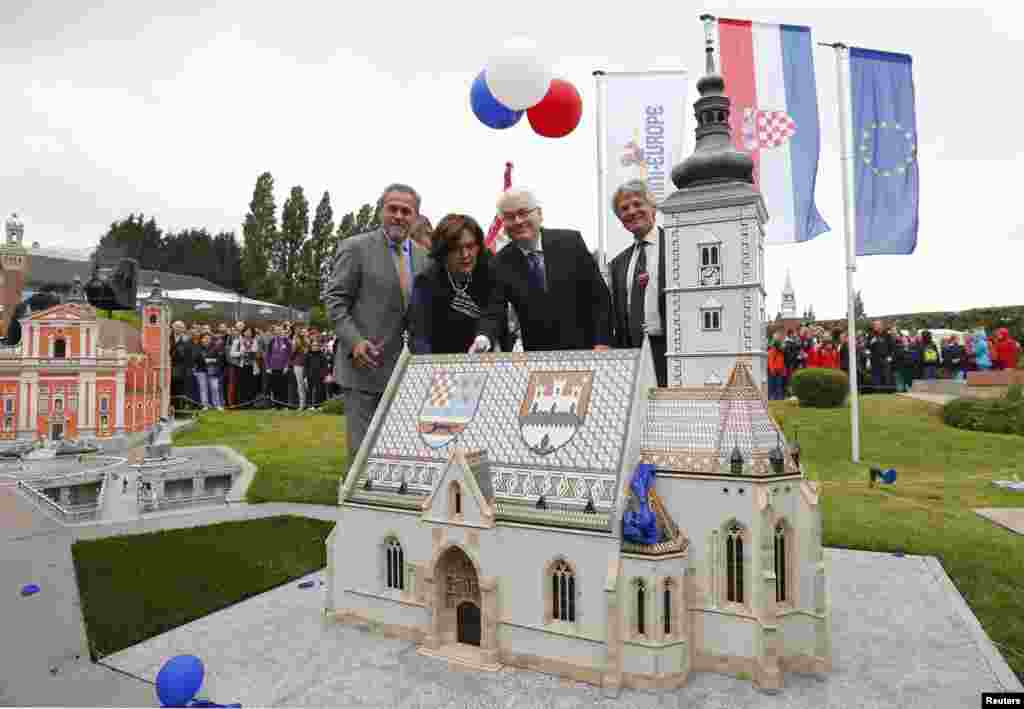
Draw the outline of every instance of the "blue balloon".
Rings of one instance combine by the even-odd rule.
[[[39,592],[41,588],[36,584],[26,584],[21,590],[21,596],[29,596]]]
[[[167,707],[186,707],[200,689],[204,675],[204,669],[203,664],[199,658],[193,655],[179,655],[172,658],[165,663],[157,675],[156,684],[158,696],[162,706]]]
[[[522,117],[525,111],[515,111],[501,104],[492,94],[485,80],[485,71],[481,71],[472,84],[470,97],[471,107],[477,118],[487,126],[496,129],[504,129],[514,126]]]

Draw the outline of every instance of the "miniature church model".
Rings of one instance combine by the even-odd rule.
[[[677,190],[660,207],[666,216],[669,388],[657,388],[649,343],[636,350],[535,352],[476,355],[402,355],[340,491],[338,523],[328,539],[326,613],[340,622],[370,624],[391,635],[416,641],[420,653],[481,669],[515,666],[589,682],[613,696],[621,687],[672,688],[684,685],[692,672],[713,671],[749,678],[765,692],[782,688],[785,672],[828,672],[831,667],[830,618],[823,559],[819,487],[805,477],[797,446],[789,446],[764,399],[763,224],[769,215],[753,183],[751,157],[730,147],[729,101],[709,56],[709,72],[699,83],[697,150],[672,173]]]

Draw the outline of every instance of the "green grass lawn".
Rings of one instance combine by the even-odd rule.
[[[850,409],[801,409],[794,401],[771,402],[771,410],[790,440],[797,434],[808,475],[823,484],[823,544],[833,547],[936,556],[1015,672],[1024,674],[1024,538],[976,515],[972,510],[979,507],[1024,507],[1024,494],[997,488],[990,481],[1024,474],[1024,440],[1019,436],[970,432],[943,425],[940,406],[902,397],[879,395],[861,397],[861,464],[850,463]],[[871,465],[897,469],[896,484],[868,488],[868,470]]]
[[[247,492],[248,502],[297,502],[336,505],[338,500],[338,483],[347,466],[345,420],[343,416],[291,411],[248,410],[225,412],[208,411],[201,413],[198,426],[175,436],[174,445],[179,446],[221,444],[233,447],[259,468]]]
[[[284,516],[136,535],[75,542],[72,550],[91,653],[96,660],[326,566],[325,541],[334,523],[300,517]]]

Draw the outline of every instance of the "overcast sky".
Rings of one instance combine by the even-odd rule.
[[[330,191],[336,216],[375,198],[388,181],[408,181],[424,195],[423,211],[435,222],[448,211],[464,211],[489,224],[506,159],[515,162],[513,183],[534,188],[545,205],[545,225],[580,229],[595,248],[597,197],[593,70],[626,71],[685,67],[691,75],[690,103],[703,65],[701,14],[810,25],[814,40],[909,53],[914,57],[922,193],[919,244],[915,255],[860,258],[857,279],[869,314],[1021,304],[1024,243],[1017,164],[1024,153],[1014,126],[1022,107],[1014,87],[1022,62],[1024,10],[860,9],[772,9],[758,6],[618,3],[603,10],[594,2],[439,3],[231,2],[107,2],[1,0],[0,14],[0,212],[23,215],[27,242],[73,247],[93,246],[110,223],[140,210],[169,230],[191,227],[236,231],[237,238],[257,176],[265,170],[274,174],[278,208],[296,183],[304,188],[313,210],[325,189]],[[584,116],[575,133],[561,140],[542,139],[523,121],[509,131],[490,131],[468,109],[468,88],[494,48],[511,36],[530,36],[549,56],[557,74],[573,82],[584,97]],[[769,312],[775,313],[787,268],[791,270],[800,310],[812,303],[818,317],[842,317],[846,310],[834,55],[830,49],[816,48],[815,63],[823,137],[816,202],[833,230],[806,244],[769,247],[766,259]],[[685,140],[693,145],[692,111]]]

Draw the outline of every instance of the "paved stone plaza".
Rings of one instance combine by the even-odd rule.
[[[298,580],[103,659],[103,665],[88,662],[70,553],[72,541],[291,513],[332,520],[338,512],[334,507],[290,504],[233,505],[147,514],[140,518],[90,525],[62,526],[26,500],[9,482],[0,481],[0,566],[3,570],[0,618],[4,631],[0,705],[43,706],[157,706],[153,682],[162,663],[175,654],[198,654],[208,670],[207,697],[222,703],[239,701],[245,706],[416,707],[717,707],[977,707],[981,691],[1021,691],[1021,687],[935,559],[828,549],[829,591],[833,609],[834,671],[826,678],[787,674],[784,690],[776,696],[760,694],[748,681],[707,673],[695,673],[682,690],[661,692],[623,691],[618,699],[605,698],[599,688],[508,667],[495,674],[464,670],[417,654],[412,643],[382,637],[368,629],[328,623],[323,616],[324,586],[300,590]],[[42,592],[25,599],[18,591],[27,582],[39,583]],[[320,583],[322,572],[307,577]]]
[[[935,559],[829,549],[827,553],[833,614],[834,671],[824,680],[804,675],[787,675],[785,689],[774,697],[758,692],[749,682],[709,673],[694,673],[686,687],[678,691],[648,692],[624,690],[618,698],[605,698],[599,688],[509,667],[494,674],[467,670],[416,653],[414,643],[382,637],[369,629],[328,623],[322,616],[324,593],[321,572],[307,577],[318,582],[313,589],[300,589],[297,581],[105,658],[107,664],[151,681],[166,658],[183,653],[199,654],[207,665],[209,698],[221,703],[240,702],[245,706],[399,707],[413,709],[440,707],[679,707],[864,707],[916,707],[938,709],[977,706],[982,691],[1021,690],[1021,685],[998,654]]]

